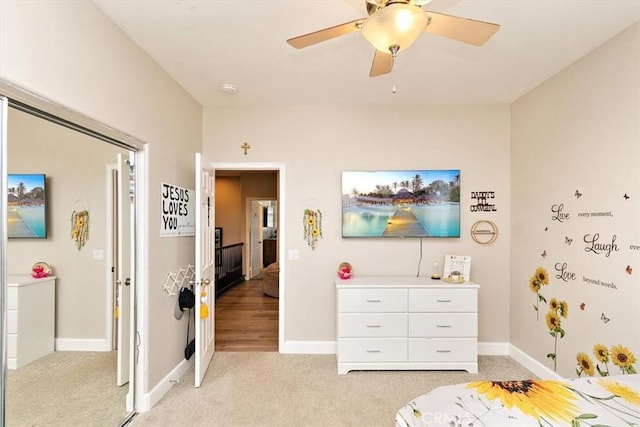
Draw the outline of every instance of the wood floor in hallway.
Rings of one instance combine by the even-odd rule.
[[[215,351],[278,351],[278,328],[279,322],[278,307],[279,299],[262,294],[262,280],[248,280],[237,285],[216,299],[215,312]]]

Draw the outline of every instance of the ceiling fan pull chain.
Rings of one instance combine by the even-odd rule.
[[[389,47],[389,50],[391,54],[393,59],[394,64],[397,57],[397,54],[399,50],[399,46],[397,45],[393,45]],[[395,75],[395,67],[391,69],[392,90],[392,94],[396,94]]]

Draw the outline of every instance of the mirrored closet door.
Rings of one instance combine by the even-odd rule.
[[[6,356],[3,363],[3,420],[5,425],[122,425],[133,415],[135,388],[135,365],[133,361],[135,317],[132,307],[135,307],[135,163],[139,148],[94,130],[92,122],[78,115],[78,123],[56,115],[41,105],[35,106],[10,96],[3,99],[7,104],[3,134],[3,209],[7,219],[2,231],[2,298],[7,321],[2,325]]]

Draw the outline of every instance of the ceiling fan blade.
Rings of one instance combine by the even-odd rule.
[[[352,32],[359,30],[366,19],[362,18],[345,23],[320,30],[307,34],[295,37],[287,40],[287,43],[296,48],[299,49],[328,40],[351,33]]]
[[[389,73],[392,71],[394,63],[394,56],[390,53],[386,53],[376,50],[370,72],[370,77],[375,77],[380,75]]]
[[[426,13],[430,19],[425,31],[434,34],[477,46],[483,45],[501,27],[497,24],[481,21],[439,13],[428,11]]]

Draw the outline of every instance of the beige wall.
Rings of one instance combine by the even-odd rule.
[[[44,173],[48,176],[46,181],[47,213],[47,239],[10,239],[7,246],[7,270],[9,275],[29,275],[33,264],[40,261],[46,262],[53,267],[56,275],[56,339],[92,340],[98,345],[110,348],[111,344],[106,335],[106,304],[108,293],[105,260],[93,260],[93,250],[102,250],[106,259],[106,234],[107,164],[117,164],[117,154],[126,152],[114,146],[17,110],[10,107],[8,117],[8,173]],[[90,234],[86,245],[79,251],[70,236],[70,220],[72,211],[86,208],[90,213]]]
[[[594,344],[626,346],[636,357],[640,357],[640,337],[635,326],[640,324],[640,290],[635,270],[640,268],[640,230],[638,226],[640,190],[638,168],[640,161],[640,24],[636,24],[546,82],[513,104],[512,109],[511,202],[511,294],[510,303],[511,343],[551,370],[555,364],[546,354],[556,352],[557,372],[563,376],[575,376],[577,352],[585,352],[595,361],[592,351]],[[546,268],[551,281],[539,291],[549,302],[552,297],[568,303],[568,316],[560,321],[566,335],[555,342],[544,320],[549,306],[540,300],[538,320],[534,308],[538,297],[529,287],[529,280],[538,266]],[[599,235],[598,245],[611,245],[615,235],[615,245],[610,253],[604,248],[596,254],[591,243],[594,233]],[[559,277],[564,264],[567,272],[576,276]],[[621,372],[610,363],[611,374]],[[608,216],[593,216],[592,213],[612,213]],[[628,265],[634,269],[631,275],[625,271]],[[560,205],[565,216],[556,214]],[[627,201],[623,194],[632,196]]]
[[[242,199],[242,188],[240,176],[224,176],[226,177],[217,176],[215,190],[215,217],[216,227],[221,227],[223,230],[223,245],[228,245],[242,242],[241,233],[241,224],[243,224],[241,213]]]
[[[173,316],[174,300],[161,289],[167,275],[194,262],[193,238],[160,238],[160,189],[163,182],[189,188],[194,188],[194,153],[201,148],[201,107],[151,59],[91,2],[43,2],[1,1],[0,6],[0,77],[32,92],[105,123],[148,143],[148,180],[149,204],[147,208],[148,221],[141,225],[148,229],[148,277],[146,303],[147,310],[142,321],[149,325],[149,333],[141,337],[142,347],[148,346],[149,360],[140,360],[146,374],[144,390],[149,391],[183,359],[185,341],[186,317],[179,323]]]
[[[509,335],[508,315],[509,227],[509,107],[504,105],[429,108],[337,107],[255,108],[243,110],[207,108],[204,114],[204,155],[220,162],[276,162],[285,164],[286,204],[279,207],[285,217],[285,254],[292,248],[300,251],[300,261],[280,260],[286,263],[286,309],[285,340],[292,342],[331,342],[335,340],[335,272],[340,261],[350,261],[357,275],[417,275],[420,252],[420,240],[362,240],[341,238],[341,171],[354,169],[461,168],[461,239],[424,239],[420,275],[431,276],[433,261],[442,260],[445,254],[472,255],[472,279],[481,284],[480,301],[480,340],[486,342],[507,342]],[[303,240],[302,218],[305,208],[315,205],[323,212],[323,238],[314,251]],[[492,246],[481,246],[472,241],[469,232],[472,224],[479,219],[491,219],[501,228],[499,238]],[[470,212],[471,191],[495,191],[497,212],[487,213]],[[239,147],[246,140],[252,147],[246,157]]]

